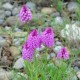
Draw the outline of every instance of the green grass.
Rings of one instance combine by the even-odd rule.
[[[29,80],[66,80],[67,77],[67,80],[68,80],[69,77],[71,77],[69,78],[73,77],[74,73],[75,75],[75,72],[71,66],[71,63],[69,66],[69,63],[68,64],[66,60],[59,60],[59,63],[55,64],[53,60],[47,60],[46,56],[47,57],[45,54],[45,60],[43,56],[43,60],[42,58],[40,59],[35,58],[34,62],[29,62],[25,61],[26,68],[25,69],[29,77]],[[72,72],[71,70],[70,73],[72,76],[68,76],[70,75],[68,73],[68,69],[69,69],[72,68]],[[67,61],[69,62],[71,61]]]

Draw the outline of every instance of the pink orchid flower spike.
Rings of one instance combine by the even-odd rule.
[[[26,43],[25,43],[22,50],[22,55],[23,59],[29,61],[30,62],[34,60],[34,49],[30,49],[29,46],[28,48]]]
[[[20,21],[24,23],[28,22],[32,20],[32,13],[30,9],[28,8],[26,4],[24,4],[21,9],[20,12]]]
[[[61,49],[58,54],[57,57],[59,59],[63,58],[61,59],[67,59],[65,60],[69,59],[69,55],[68,51],[66,47],[65,47],[61,48]]]
[[[41,45],[41,37],[36,29],[32,31],[28,37],[27,43],[29,45],[27,46],[34,49],[40,47]]]
[[[43,44],[48,47],[50,48],[54,46],[54,33],[52,28],[48,27],[42,34],[42,35],[41,39]]]

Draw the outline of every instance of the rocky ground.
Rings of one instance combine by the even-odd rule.
[[[63,10],[61,13],[54,7],[47,6],[43,5],[44,3],[47,4],[52,4],[50,3],[45,3],[45,0],[43,0],[43,3],[41,7],[40,5],[42,0],[37,1],[33,0],[31,1],[33,2],[28,2],[15,0],[3,0],[0,4],[0,80],[17,80],[14,78],[13,71],[14,73],[13,69],[18,70],[20,70],[21,71],[17,73],[18,77],[20,77],[19,74],[22,75],[23,75],[27,78],[28,77],[24,72],[24,63],[22,58],[21,57],[21,50],[23,45],[26,40],[28,34],[28,30],[27,29],[29,26],[30,30],[33,30],[34,28],[38,28],[39,31],[42,32],[46,26],[52,26],[54,28],[55,34],[55,44],[54,48],[48,51],[48,54],[47,59],[54,59],[56,56],[58,52],[65,44],[65,40],[67,37],[67,39],[70,43],[71,44],[70,48],[73,50],[79,48],[80,50],[80,19],[78,20],[76,15],[75,10],[80,8],[78,3],[74,1],[72,2],[64,2],[64,6],[66,6],[66,10]],[[22,24],[19,19],[19,13],[21,8],[24,3],[32,10],[33,14],[33,19],[29,24],[28,22],[26,27],[25,28],[25,24]],[[77,80],[80,79],[80,59],[78,59],[74,64],[74,69],[78,70],[77,71],[76,75],[75,75],[73,80]],[[36,55],[36,57],[40,57],[45,51],[45,46],[41,45],[43,46],[39,49],[37,49],[37,52],[40,53]],[[57,25],[61,27],[61,29],[60,31],[56,31],[56,29],[55,25]],[[70,18],[70,25],[69,23],[65,23],[66,19],[67,16]],[[65,27],[65,28],[60,26],[63,26],[64,23]],[[67,13],[67,15],[65,14]],[[74,45],[75,44],[77,45]]]

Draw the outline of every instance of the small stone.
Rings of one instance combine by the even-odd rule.
[[[53,8],[45,7],[43,9],[42,7],[41,13],[46,14],[52,14],[53,12]]]
[[[66,24],[66,27],[62,30],[61,31],[61,37],[68,39],[69,41],[73,41],[71,40],[76,41],[80,41],[80,27],[77,26],[79,25],[73,24]]]
[[[1,54],[3,53],[1,53],[2,51],[2,47],[0,47],[0,60],[2,56]]]
[[[76,2],[70,2],[67,7],[68,9],[68,11],[73,12],[75,12],[76,9],[80,7],[77,6],[80,5]]]
[[[7,56],[3,56],[1,59],[1,64],[5,66],[8,65],[7,60]]]
[[[27,32],[17,32],[13,33],[14,37],[21,38],[21,37],[25,37],[27,34]]]
[[[76,14],[72,13],[70,16],[72,20],[75,20],[76,18]]]
[[[18,69],[24,68],[25,66],[23,58],[19,58],[15,63],[13,67],[13,68]]]
[[[5,22],[5,25],[7,25],[7,24],[11,26],[13,26],[14,25],[15,26],[15,24],[17,23],[17,26],[23,26],[24,24],[20,21],[19,16],[11,16],[7,18]],[[17,22],[18,22],[18,23]]]
[[[4,72],[5,70],[2,68],[0,68],[0,72]]]
[[[40,58],[40,54],[38,52],[36,55],[37,58]]]
[[[14,39],[13,42],[15,46],[20,46],[20,41],[18,39]]]
[[[13,57],[15,58],[16,57],[21,54],[20,53],[20,52],[18,48],[14,46],[11,46],[10,49],[11,52]]]
[[[62,17],[59,17],[59,16],[55,18],[55,23],[58,24],[62,24],[63,22],[63,21]]]
[[[15,31],[18,32],[22,32],[22,30],[18,28],[15,28]]]
[[[11,27],[5,26],[5,30],[11,30]]]
[[[11,16],[11,11],[5,11],[5,15],[8,17]]]
[[[58,41],[54,44],[56,44],[56,46],[58,46],[62,45],[62,43]]]
[[[57,38],[55,38],[56,43],[58,41],[60,40]]]
[[[36,49],[37,51],[41,51],[45,49],[45,46],[43,45],[41,45],[41,47]]]
[[[2,19],[0,19],[0,24],[1,26],[4,22],[4,20]]]
[[[19,7],[20,8],[16,7],[15,7],[12,12],[13,17],[14,16],[18,14],[19,14],[21,8]]]
[[[26,4],[32,11],[36,10],[36,4],[32,2],[27,2]]]
[[[51,15],[54,17],[56,17],[60,16],[60,13],[59,12],[55,12]]]
[[[55,53],[50,53],[51,58],[52,58],[56,57]]]
[[[10,72],[3,70],[1,71],[0,72],[0,80],[12,80],[13,78],[14,77],[12,72],[10,70]]]
[[[6,42],[6,41],[1,35],[0,37],[0,46],[3,46]]]
[[[13,2],[13,0],[3,0],[3,2],[6,2],[4,3],[9,2]]]
[[[53,49],[54,52],[57,53],[59,52],[62,47],[63,46],[55,46]]]
[[[80,71],[79,71],[75,74],[77,74],[78,79],[80,79]]]
[[[34,15],[33,13],[33,20],[36,19],[42,19],[43,18],[43,14],[39,13],[35,13]]]
[[[5,17],[5,11],[4,10],[0,10],[0,19],[4,19]]]
[[[2,7],[7,10],[12,10],[13,7],[14,6],[9,3],[5,3],[5,5],[4,3]]]

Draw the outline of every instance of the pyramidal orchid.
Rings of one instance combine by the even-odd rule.
[[[50,48],[51,47],[53,47],[54,43],[54,33],[52,28],[48,27],[42,34],[41,39],[44,45]]]
[[[28,5],[24,4],[21,9],[20,12],[20,18],[21,22],[25,23],[31,21],[32,19],[32,14],[30,10],[27,6]]]
[[[66,47],[65,47],[61,48],[61,49],[58,54],[57,57],[59,59],[67,59],[65,60],[69,59],[69,55],[68,51]]]
[[[25,43],[22,50],[22,55],[23,59],[29,61],[30,62],[34,60],[34,49],[30,49],[27,45],[27,43]]]
[[[32,31],[28,37],[27,43],[28,47],[33,48],[33,49],[37,48],[41,46],[41,37],[36,29]]]

